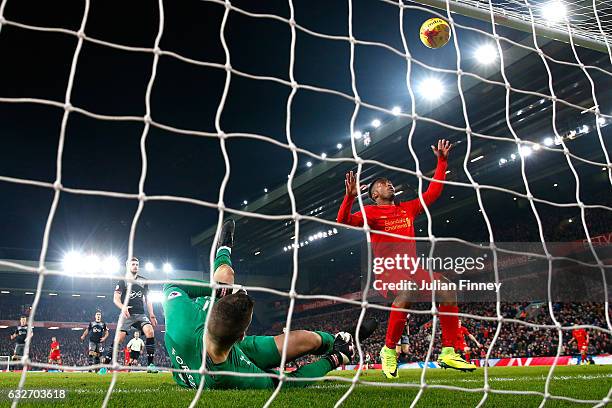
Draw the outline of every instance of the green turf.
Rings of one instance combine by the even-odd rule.
[[[188,405],[196,392],[177,387],[169,374],[125,373],[119,375],[109,406],[114,407],[180,407]],[[112,376],[83,373],[28,373],[26,389],[66,389],[69,397],[63,402],[54,401],[52,406],[67,407],[80,407],[99,406],[103,400]],[[612,366],[572,366],[556,368],[550,390],[550,394],[586,400],[602,400],[612,387]],[[277,407],[294,407],[298,408],[329,407],[347,391],[349,384],[327,381],[310,388],[302,389],[282,390],[273,405]],[[345,407],[407,407],[417,393],[419,388],[379,387],[359,384],[346,401]],[[543,392],[548,367],[490,368],[490,383],[493,389]],[[204,391],[198,406],[215,407],[251,407],[262,406],[270,395],[272,391]],[[483,396],[482,392],[453,391],[428,388],[423,394],[418,405],[422,407],[464,407],[475,406]],[[478,388],[483,386],[483,369],[471,373],[464,373],[447,370],[432,369],[427,371],[427,382],[433,385],[449,385],[467,388]],[[542,396],[490,394],[485,407],[537,407],[542,400]],[[19,373],[0,373],[0,406],[10,406],[6,393],[18,383]],[[419,384],[420,370],[402,370],[400,379],[392,382]],[[371,370],[362,376],[365,381],[388,383],[378,370]],[[546,407],[593,406],[551,399]],[[338,374],[349,378],[353,372],[343,372]],[[33,406],[41,403],[22,403],[18,406]]]

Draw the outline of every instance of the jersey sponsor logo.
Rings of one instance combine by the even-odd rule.
[[[142,291],[132,291],[130,295],[130,299],[138,298],[142,298]]]
[[[183,295],[181,293],[177,291],[172,291],[167,297],[168,300],[181,296]]]

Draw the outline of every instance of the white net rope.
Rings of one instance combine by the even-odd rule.
[[[533,27],[533,45],[520,44],[497,34],[495,24],[491,24],[492,34],[456,23],[452,18],[450,2],[446,2],[446,14],[437,13],[418,5],[382,0],[397,9],[403,49],[399,50],[384,43],[360,40],[353,35],[353,3],[348,0],[348,36],[336,36],[312,31],[296,22],[293,3],[289,0],[290,17],[253,13],[234,6],[229,1],[205,0],[225,7],[219,36],[225,53],[225,64],[196,60],[159,48],[164,29],[164,0],[158,0],[159,27],[152,48],[135,47],[96,39],[86,34],[90,2],[86,0],[79,31],[30,25],[4,18],[7,0],[3,0],[0,6],[0,32],[5,25],[28,30],[63,34],[79,38],[74,52],[64,101],[30,98],[0,98],[0,102],[49,105],[63,110],[57,154],[55,182],[50,183],[37,180],[0,176],[0,181],[51,189],[54,193],[44,232],[38,267],[0,260],[0,265],[38,275],[37,289],[28,320],[28,335],[22,360],[24,367],[18,386],[20,390],[25,386],[29,367],[57,368],[56,365],[31,361],[29,352],[31,335],[45,279],[48,275],[65,275],[64,271],[48,268],[46,262],[50,231],[61,194],[76,194],[137,200],[138,206],[132,221],[129,238],[128,257],[132,256],[137,225],[145,203],[149,201],[182,202],[218,210],[217,240],[226,213],[266,220],[294,221],[293,266],[290,291],[282,291],[264,287],[247,286],[247,290],[264,292],[289,298],[285,331],[290,332],[295,303],[299,299],[326,299],[361,307],[357,326],[357,334],[368,308],[390,311],[390,307],[367,302],[370,272],[360,301],[333,296],[299,294],[296,289],[301,222],[314,222],[337,227],[347,227],[338,223],[298,213],[293,187],[298,164],[298,153],[322,160],[356,164],[358,184],[364,165],[373,165],[418,177],[419,196],[427,217],[427,237],[415,239],[431,243],[430,254],[439,242],[456,242],[476,247],[475,243],[452,237],[437,237],[433,235],[431,214],[422,197],[424,181],[433,180],[422,173],[418,157],[413,147],[413,136],[418,122],[432,123],[452,131],[463,132],[467,137],[467,151],[462,165],[470,183],[446,180],[442,183],[473,189],[487,228],[496,284],[499,280],[497,260],[498,253],[525,255],[548,261],[548,310],[553,324],[537,324],[504,316],[501,311],[501,302],[498,292],[495,317],[460,313],[462,317],[498,323],[495,334],[486,352],[483,387],[471,388],[427,383],[427,367],[432,355],[439,314],[433,294],[430,310],[406,310],[414,314],[430,314],[432,335],[419,383],[392,383],[361,380],[361,368],[351,378],[332,376],[324,377],[351,384],[335,406],[342,404],[358,384],[392,387],[408,387],[419,389],[410,406],[415,406],[427,388],[482,393],[481,407],[492,393],[542,396],[541,407],[550,399],[603,406],[609,403],[612,390],[602,400],[584,400],[551,394],[550,387],[557,360],[561,356],[563,335],[576,326],[562,326],[554,316],[551,288],[553,260],[565,260],[599,272],[606,289],[605,272],[612,267],[603,263],[595,251],[585,217],[585,209],[612,211],[610,207],[585,203],[580,196],[580,178],[572,160],[604,168],[612,186],[612,167],[598,119],[612,119],[600,111],[591,72],[612,76],[612,72],[582,63],[573,40],[569,43],[576,62],[559,61],[545,54],[538,43],[533,5],[528,2],[510,1],[499,3],[458,0],[488,10],[492,21],[504,14],[519,14]],[[325,157],[295,145],[291,137],[292,101],[299,90],[332,94],[354,102],[350,128],[353,135],[358,111],[363,107],[390,114],[395,112],[360,99],[356,80],[354,59],[356,45],[378,47],[391,51],[406,61],[406,83],[411,105],[410,112],[398,114],[411,120],[408,147],[416,166],[414,170],[400,168],[377,160],[363,159],[352,137],[352,157]],[[492,185],[478,184],[467,167],[473,138],[490,139],[522,147],[536,144],[518,137],[510,119],[510,93],[536,96],[552,102],[553,111],[552,126],[562,148],[542,146],[545,150],[564,155],[576,185],[575,202],[560,203],[533,196],[526,173],[524,157],[520,156],[521,174],[526,193]],[[62,185],[62,157],[68,119],[74,113],[101,120],[138,122],[144,124],[140,142],[142,165],[137,194],[66,187]],[[218,139],[225,164],[225,174],[220,187],[218,203],[179,196],[163,195],[147,195],[144,188],[147,175],[147,136],[151,126],[176,133]],[[152,69],[145,95],[145,116],[117,116],[97,113],[71,105],[71,94],[81,49],[84,41],[129,52],[152,54]],[[287,182],[287,190],[291,205],[291,214],[269,215],[226,207],[223,199],[231,169],[225,143],[229,138],[246,138],[276,145],[291,151],[293,162]],[[198,66],[215,68],[226,72],[224,89],[215,116],[215,133],[174,127],[155,121],[151,115],[151,94],[155,81],[158,63],[162,56]],[[558,335],[555,364],[551,365],[543,391],[494,389],[489,382],[488,361],[504,324],[515,324],[536,329],[554,329]],[[231,67],[231,54],[225,38],[226,24],[230,13],[239,13],[257,19],[271,19],[288,24],[291,34],[289,79],[255,75]],[[221,118],[233,75],[277,83],[291,88],[286,107],[286,143],[281,142],[265,135],[242,133],[225,133],[221,126]],[[352,95],[332,89],[299,83],[294,78],[296,31],[316,37],[349,43]],[[544,254],[508,250],[496,246],[492,226],[482,201],[482,190],[494,190],[527,199],[537,223]],[[447,20],[452,26],[457,65],[454,70],[432,67],[411,56],[403,26],[406,10],[424,10]],[[455,126],[416,113],[416,103],[411,78],[413,64],[438,72],[456,75],[465,126]],[[536,202],[562,208],[579,208],[581,222],[594,262],[550,255]],[[475,132],[471,129],[462,81],[464,76],[506,89],[506,122],[512,137],[508,138]],[[568,149],[556,127],[555,115],[560,104],[595,116],[598,139],[605,158],[605,163],[579,156]],[[462,70],[457,28],[475,31],[494,40],[497,46],[503,83]],[[504,69],[503,41],[539,55],[548,73],[549,94],[522,89],[509,82]],[[550,67],[552,63],[580,68],[591,85],[593,106],[582,106],[556,97]],[[571,36],[575,32],[607,41],[609,30],[603,22],[609,21],[609,1],[585,3],[573,5],[579,21],[559,23]],[[79,371],[105,367],[115,370],[102,407],[107,406],[116,383],[118,370],[147,370],[143,368],[119,365],[117,357],[119,335],[116,330],[111,365],[67,366],[63,368]],[[280,382],[264,406],[269,406],[279,393],[284,382],[313,380],[288,377],[284,373],[287,357],[284,351],[281,357],[280,374],[251,374],[215,371],[215,374],[276,377]],[[605,312],[607,327],[587,325],[581,327],[612,335],[607,289],[605,295]],[[371,234],[381,234],[406,239],[406,237],[370,229],[366,221],[363,228],[349,227],[363,232],[367,242],[371,243]],[[167,369],[174,372],[208,374],[205,358],[199,370]],[[203,390],[202,381],[189,406],[196,406]],[[180,282],[173,280],[146,280],[149,285]],[[188,283],[215,289],[221,286],[214,283]],[[364,360],[364,353],[357,338],[360,367]],[[210,276],[212,282],[214,246],[210,254]],[[358,195],[359,208],[366,219],[362,197]],[[134,280],[125,277],[128,292]],[[12,407],[18,406],[19,399],[13,399]]]

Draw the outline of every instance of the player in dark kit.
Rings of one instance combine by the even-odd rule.
[[[84,341],[88,333],[89,334],[88,353],[88,364],[91,365],[100,363],[100,357],[104,351],[104,342],[109,335],[109,331],[105,322],[102,321],[102,313],[98,310],[95,314],[95,318],[93,322],[90,322],[88,327],[86,328],[81,336],[81,341]]]
[[[113,302],[120,309],[124,319],[121,326],[118,325],[117,330],[120,330],[118,346],[123,343],[130,327],[140,331],[145,335],[145,346],[148,362],[148,372],[158,372],[153,363],[155,349],[154,332],[154,327],[157,326],[157,321],[153,311],[152,303],[147,301],[148,289],[148,284],[141,283],[145,278],[138,274],[139,268],[139,260],[133,256],[126,264],[128,270],[127,274],[137,282],[132,282],[131,293],[127,294],[127,284],[123,279],[116,284]],[[106,361],[110,362],[112,358],[113,347],[111,344],[107,354]],[[130,296],[126,307],[123,306],[126,296]],[[148,317],[145,313],[144,305],[147,305]]]
[[[24,352],[27,335],[27,317],[21,315],[20,319],[19,324],[9,338],[16,341],[16,343],[13,356],[12,357],[13,360],[19,360],[23,356]]]

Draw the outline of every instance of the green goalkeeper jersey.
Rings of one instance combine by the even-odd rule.
[[[187,370],[200,370],[204,347],[203,336],[206,317],[212,306],[211,288],[197,286],[169,284],[163,287],[163,305],[166,323],[165,343],[173,368]],[[220,371],[251,374],[276,373],[273,369],[279,366],[280,358],[273,336],[248,336],[233,346],[225,362],[216,365],[208,358],[205,367],[211,371]],[[273,388],[276,383],[273,378],[264,376],[244,377],[221,374],[204,375],[205,388],[225,389],[229,388],[252,389]],[[174,380],[182,386],[196,389],[203,377],[198,373],[183,373],[173,372]]]

